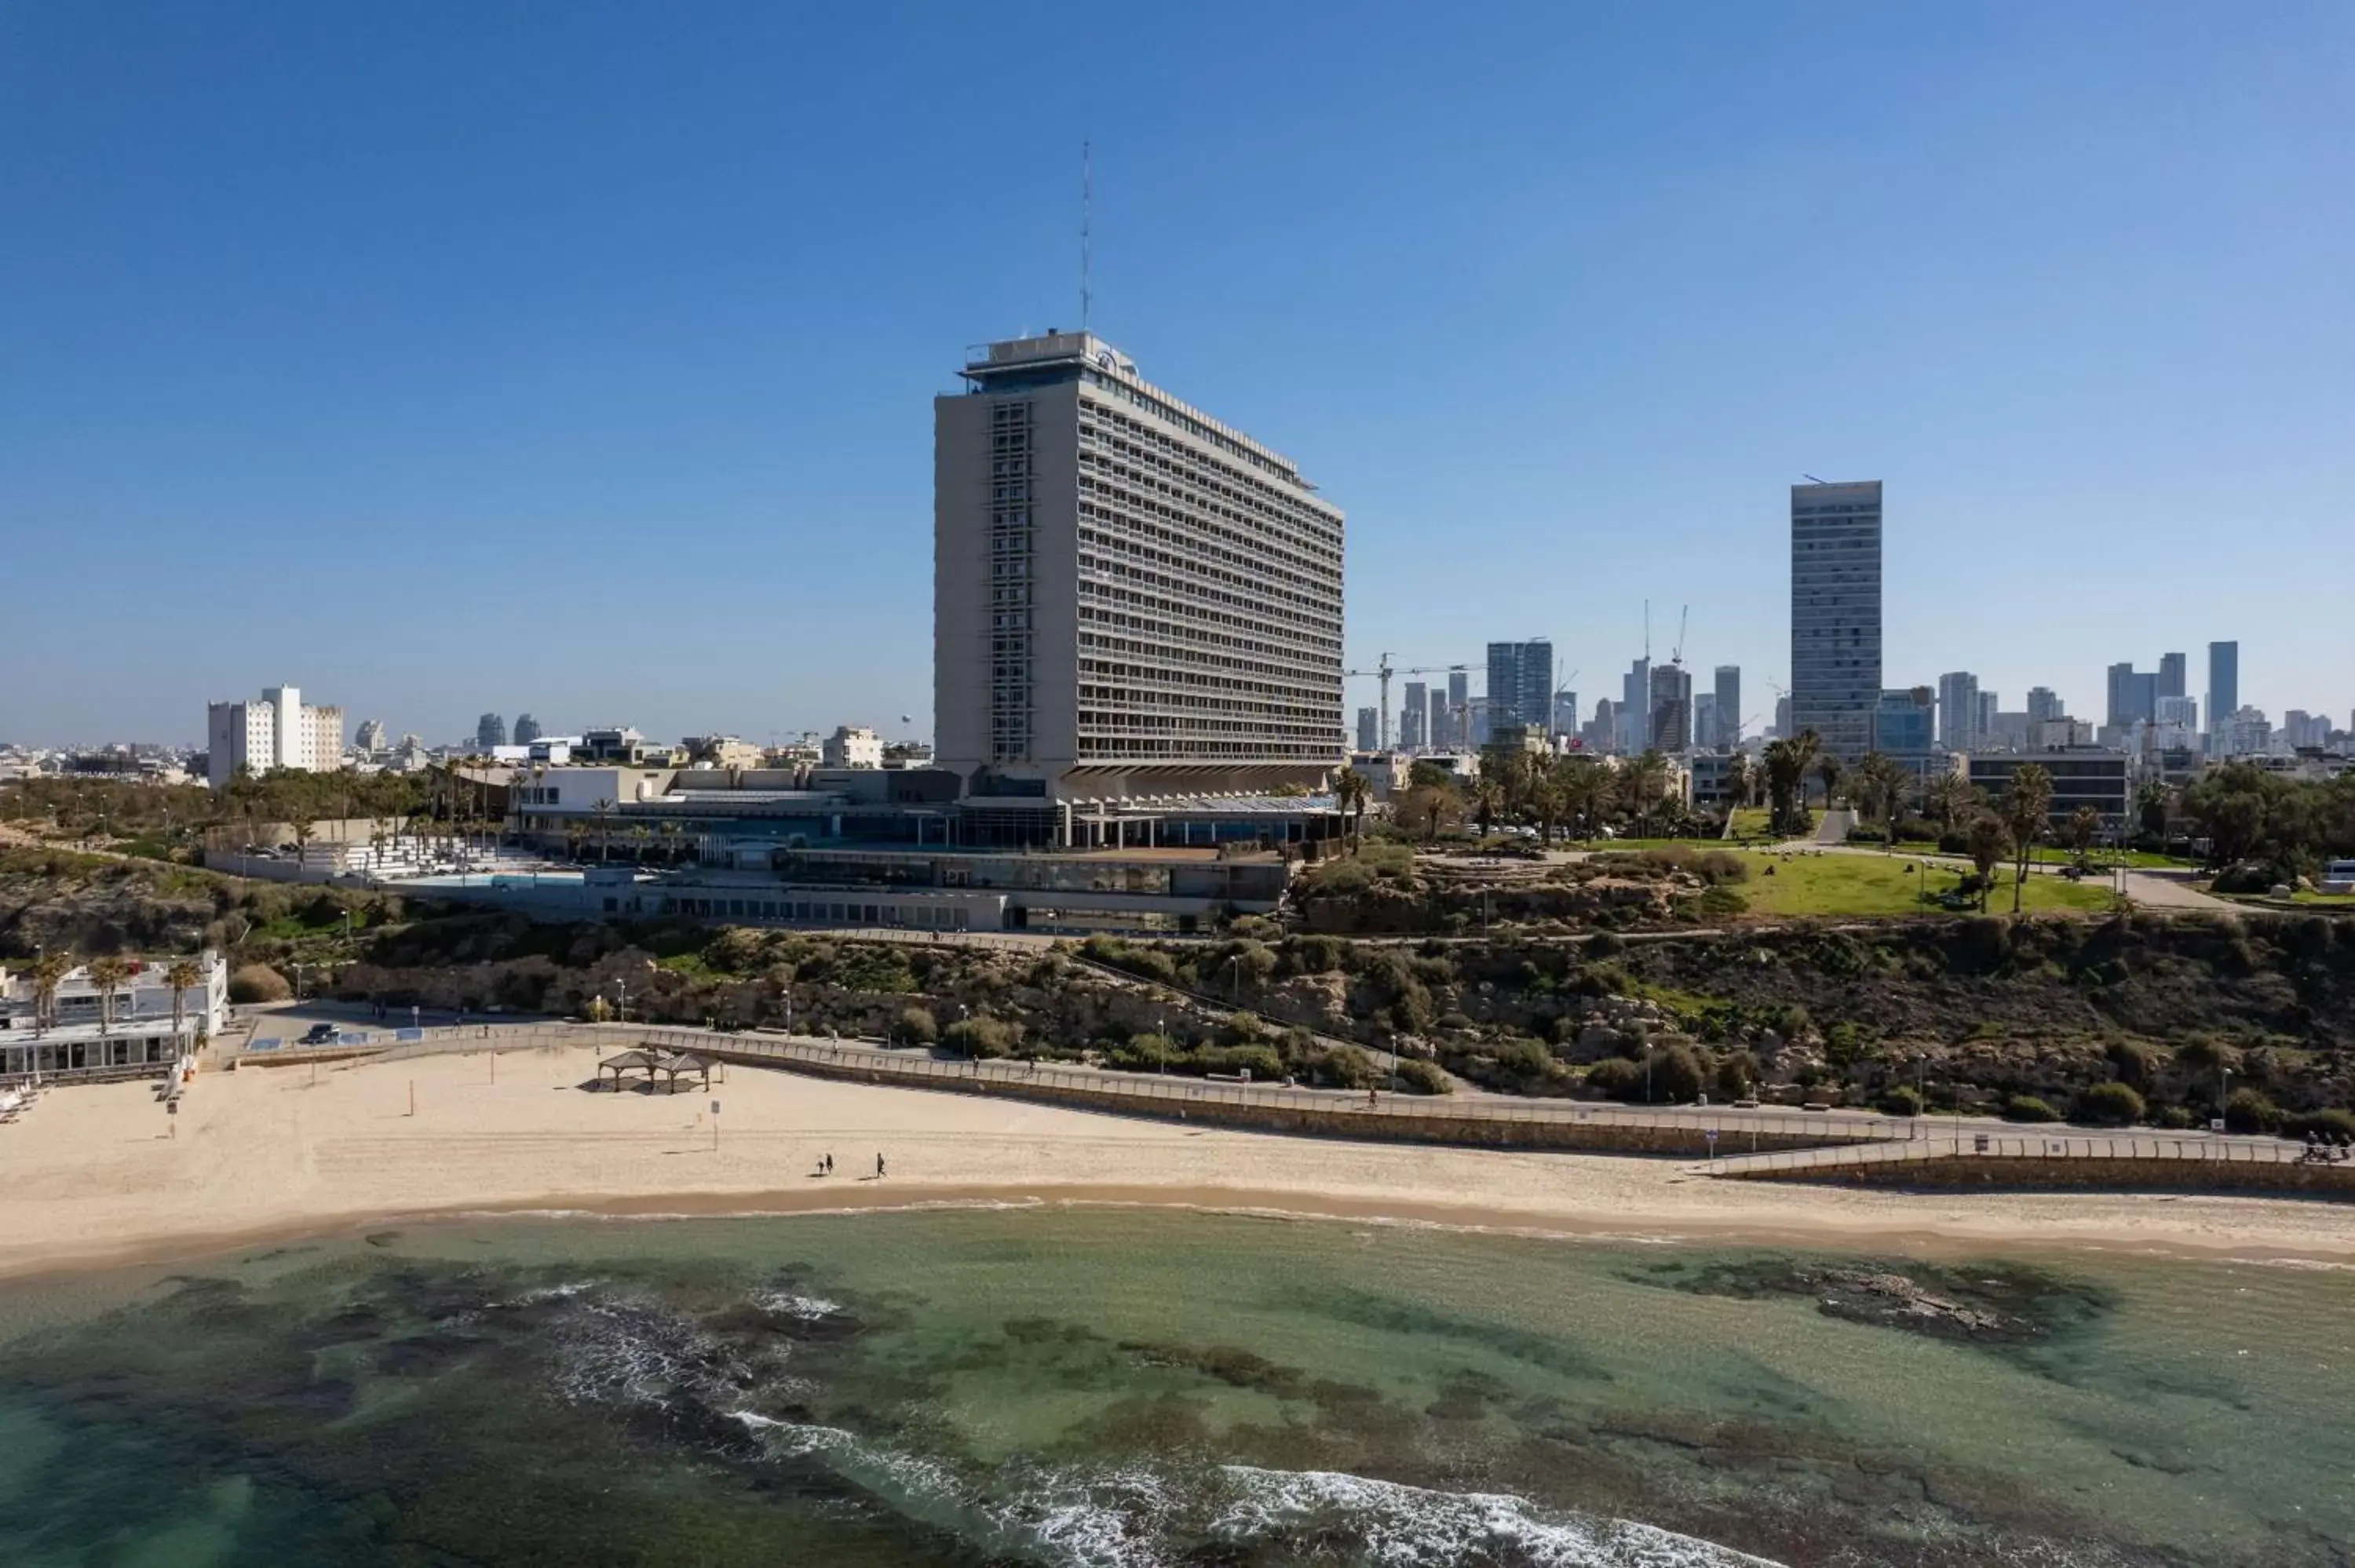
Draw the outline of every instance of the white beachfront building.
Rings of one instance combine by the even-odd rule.
[[[48,1018],[43,1018],[33,966],[21,960],[0,965],[0,1077],[63,1074],[107,1068],[172,1064],[204,1038],[218,1034],[228,1021],[228,964],[218,951],[208,950],[194,959],[197,980],[177,993],[179,1018],[175,1020],[175,991],[165,980],[174,959],[133,959],[133,972],[114,992],[111,1011],[102,1007],[101,991],[84,964],[60,978]]]

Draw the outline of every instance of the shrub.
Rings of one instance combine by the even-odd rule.
[[[2331,1141],[2355,1141],[2355,1114],[2341,1108],[2328,1108],[2320,1110],[2291,1114],[2281,1119],[2280,1131],[2284,1137],[2302,1139],[2318,1134]]]
[[[1399,1061],[1396,1075],[1400,1086],[1411,1092],[1432,1095],[1444,1095],[1452,1092],[1452,1085],[1446,1075],[1433,1063],[1416,1058],[1403,1058]]]
[[[2122,1039],[2112,1043],[2108,1050],[2108,1058],[2119,1081],[2138,1090],[2147,1091],[2157,1080],[2160,1067],[2160,1059],[2151,1048],[2137,1042]]]
[[[2021,1122],[2048,1123],[2062,1119],[2060,1112],[2041,1097],[2028,1095],[2014,1095],[2006,1102],[2002,1114],[2006,1119]]]
[[[2130,1126],[2142,1120],[2147,1112],[2144,1097],[2128,1084],[2117,1080],[2092,1085],[2078,1094],[2071,1119],[2083,1123],[2102,1126]]]
[[[1710,885],[1697,900],[1696,907],[1699,913],[1708,916],[1730,916],[1745,913],[1750,906],[1743,895],[1722,885]]]
[[[977,1059],[990,1059],[1010,1056],[1022,1037],[1019,1027],[996,1019],[975,1018],[960,1020],[951,1024],[943,1034],[942,1039],[959,1054]]]
[[[929,1047],[935,1044],[939,1036],[936,1020],[931,1012],[922,1007],[909,1007],[900,1014],[896,1032],[901,1040],[911,1045]]]
[[[1682,1105],[1692,1102],[1705,1090],[1708,1081],[1700,1059],[1689,1046],[1674,1044],[1650,1054],[1650,1091],[1653,1101]]]
[[[1589,1089],[1612,1098],[1629,1100],[1640,1097],[1644,1083],[1644,1070],[1640,1064],[1622,1058],[1614,1057],[1597,1062],[1587,1070],[1584,1082]]]
[[[1923,1104],[1923,1097],[1912,1086],[1898,1086],[1888,1090],[1877,1100],[1877,1108],[1884,1114],[1894,1117],[1912,1118],[1921,1116]]]
[[[2280,1123],[2280,1112],[2271,1100],[2259,1091],[2245,1087],[2232,1091],[2224,1107],[2224,1118],[2228,1130],[2238,1133],[2258,1133],[2271,1130]]]
[[[1756,1078],[1755,1060],[1748,1051],[1738,1050],[1728,1053],[1718,1065],[1716,1075],[1717,1092],[1724,1098],[1731,1100],[1747,1097]]]
[[[1585,951],[1590,957],[1607,958],[1623,952],[1626,947],[1625,941],[1614,933],[1606,930],[1597,932],[1585,943]]]
[[[1295,973],[1315,974],[1337,971],[1343,968],[1347,949],[1339,939],[1327,936],[1304,936],[1288,944],[1287,956]]]
[[[238,967],[233,972],[229,982],[228,998],[231,1003],[247,1005],[287,1000],[291,995],[291,988],[284,977],[270,967],[260,964],[248,964]]]
[[[2188,1107],[2172,1105],[2161,1108],[2153,1118],[2155,1125],[2163,1128],[2177,1130],[2190,1129],[2196,1125],[2196,1118]]]

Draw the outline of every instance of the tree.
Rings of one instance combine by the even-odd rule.
[[[2011,836],[2016,864],[2013,913],[2020,912],[2026,877],[2034,844],[2049,825],[2049,815],[2054,789],[2050,773],[2038,763],[2021,763],[2012,773],[2003,803],[2004,822]]]
[[[1884,853],[1893,847],[1895,822],[1910,775],[1905,768],[1885,754],[1874,750],[1863,759],[1851,791],[1869,821],[1879,821],[1884,831]]]
[[[1345,767],[1335,776],[1334,784],[1337,805],[1348,822],[1351,849],[1356,849],[1361,838],[1362,817],[1372,790],[1370,780],[1352,768]]]
[[[88,975],[100,996],[101,1033],[110,1033],[113,1018],[113,1000],[134,972],[126,959],[115,955],[108,955],[95,959],[88,966]]]
[[[1614,771],[1598,759],[1583,757],[1566,758],[1556,771],[1564,817],[1578,829],[1581,841],[1590,841],[1617,798],[1618,785]]]
[[[165,970],[164,980],[171,991],[174,1035],[176,1044],[185,1025],[186,1007],[185,992],[202,982],[203,973],[199,966],[192,959],[183,957],[173,960]]]
[[[1750,805],[1756,781],[1748,754],[1737,750],[1728,758],[1723,774],[1725,789],[1732,808]]]
[[[1990,812],[1982,811],[1972,818],[1966,829],[1966,848],[1977,873],[1979,884],[1979,906],[1982,913],[1987,910],[1994,870],[2010,850],[2010,835],[2003,821]]]
[[[1795,820],[1793,810],[1795,799],[1804,779],[1805,766],[1795,741],[1779,738],[1764,747],[1763,760],[1771,806],[1772,829],[1780,834],[1790,832]]]
[[[1816,770],[1823,784],[1826,810],[1831,810],[1844,772],[1843,765],[1837,756],[1827,754],[1819,757],[1815,763]]]
[[[1649,837],[1653,812],[1668,783],[1668,766],[1667,758],[1657,749],[1648,749],[1625,763],[1622,770],[1621,789],[1624,800],[1639,820],[1639,837]]]
[[[1938,822],[1942,838],[1952,835],[1971,813],[1976,802],[1976,792],[1966,778],[1957,773],[1946,772],[1939,775],[1928,784],[1925,795],[1926,807]]]
[[[591,810],[596,821],[601,864],[610,862],[610,843],[613,816],[617,809],[615,802],[611,799],[600,798],[593,802]]]
[[[61,982],[73,968],[70,959],[64,954],[43,951],[37,957],[30,970],[35,991],[37,1027],[51,1027],[57,1023],[57,996]]]
[[[1505,806],[1507,797],[1504,784],[1496,776],[1484,774],[1476,785],[1474,792],[1474,810],[1481,838],[1486,839],[1491,832],[1495,818]]]
[[[2102,826],[2100,813],[2091,805],[2081,805],[2073,811],[2064,828],[2071,849],[2081,869],[2087,864],[2091,847]]]
[[[2145,780],[2138,790],[2137,802],[2138,825],[2145,835],[2161,844],[2165,842],[2174,794],[2161,779],[2152,778]]]

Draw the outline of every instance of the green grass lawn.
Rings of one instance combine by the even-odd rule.
[[[2150,852],[2133,850],[2122,852],[2096,848],[2091,853],[2090,860],[2096,868],[2113,866],[2121,861],[2131,869],[2191,868],[2197,865],[2197,862]],[[2073,852],[2051,846],[2038,846],[2031,854],[2038,863],[2068,863],[2075,858]]]
[[[1960,879],[1956,870],[1934,865],[1925,872],[1907,870],[1913,863],[1906,855],[1832,854],[1784,856],[1767,852],[1738,852],[1751,865],[1752,876],[1736,887],[1753,916],[1774,917],[1823,916],[1876,916],[1946,913],[1937,905],[1921,901],[1924,884],[1933,895],[1954,888]],[[2111,907],[2111,895],[2104,886],[2033,874],[2025,885],[2024,911],[2100,910]],[[1989,899],[1989,912],[2010,910],[2012,894],[2008,874],[1998,872],[1998,885]]]
[[[1732,810],[1732,835],[1736,841],[1744,838],[1764,838],[1772,832],[1772,811],[1765,808],[1739,808]]]

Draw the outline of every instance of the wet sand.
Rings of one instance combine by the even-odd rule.
[[[2081,1247],[2355,1265],[2355,1207],[2314,1201],[2152,1194],[1900,1192],[1710,1181],[1685,1160],[1360,1143],[1210,1128],[962,1095],[834,1082],[738,1067],[705,1094],[589,1093],[596,1053],[584,1046],[200,1075],[170,1118],[144,1083],[52,1089],[0,1139],[0,1274],[196,1256],[254,1240],[420,1223],[435,1216],[522,1212],[612,1215],[769,1213],[953,1203],[1081,1202],[1209,1208],[1548,1234],[1940,1252]],[[831,1178],[811,1173],[826,1152],[837,1163]]]

